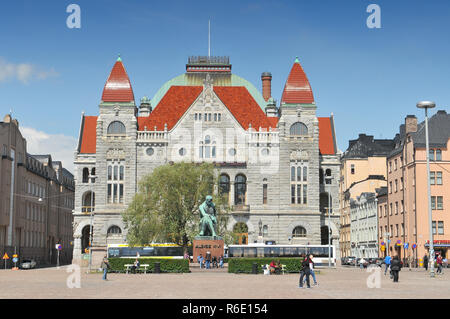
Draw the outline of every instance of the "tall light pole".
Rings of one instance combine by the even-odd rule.
[[[330,269],[331,267],[331,226],[330,219],[331,199],[331,194],[330,196],[331,191],[332,179],[334,179],[330,176],[326,176],[325,180],[330,182],[327,183],[329,184],[328,197],[328,265]]]
[[[426,145],[426,152],[427,174],[427,190],[428,212],[429,223],[430,241],[429,250],[431,263],[430,268],[430,277],[435,277],[434,266],[434,257],[433,234],[432,220],[431,197],[430,175],[429,154],[429,147],[428,124],[428,108],[435,108],[435,103],[430,101],[422,101],[417,103],[417,107],[425,110],[425,123]]]
[[[98,176],[90,175],[88,180],[90,180],[92,185],[91,192],[91,196],[90,200],[91,204],[90,211],[90,226],[89,245],[89,265],[88,270],[89,274],[91,272],[92,262],[92,252],[93,232],[93,210],[94,202],[93,204],[94,190],[94,186],[95,180]]]

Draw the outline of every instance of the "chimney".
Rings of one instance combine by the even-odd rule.
[[[417,119],[415,115],[407,115],[405,119],[405,133],[408,134],[412,132],[416,132],[417,130]]]
[[[148,117],[150,114],[152,110],[150,98],[149,100],[147,96],[144,96],[141,100],[139,115],[139,116],[144,117]]]
[[[271,96],[271,82],[272,76],[270,72],[263,72],[261,76],[262,84],[262,92],[264,100],[267,101]]]

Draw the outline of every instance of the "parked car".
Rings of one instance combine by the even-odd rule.
[[[356,259],[356,257],[350,256],[348,257],[347,258],[347,265],[355,265]]]
[[[20,267],[22,269],[32,269],[36,267],[36,261],[32,259],[25,259],[21,262]]]

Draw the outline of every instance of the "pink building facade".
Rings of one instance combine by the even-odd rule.
[[[405,261],[420,262],[424,255],[429,253],[429,245],[430,236],[428,211],[427,178],[425,132],[425,122],[418,124],[416,116],[408,115],[405,119],[405,124],[400,126],[400,133],[395,137],[396,147],[387,158],[387,191],[383,201],[378,201],[379,235],[379,255],[384,257],[388,253],[392,256],[398,255]],[[448,186],[450,182],[450,115],[441,110],[429,119],[430,168],[431,195],[433,239],[435,252],[447,258],[449,257],[450,237],[450,190]]]

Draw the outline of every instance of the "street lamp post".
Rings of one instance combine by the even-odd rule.
[[[89,265],[88,270],[89,274],[91,272],[92,262],[92,252],[93,232],[93,206],[94,188],[95,178],[96,180],[97,176],[90,175],[91,184],[92,184],[91,192],[91,196],[90,201],[91,201],[90,214],[90,226],[89,245]]]
[[[334,179],[330,176],[327,176],[326,179],[327,180],[329,181],[328,200],[328,265],[330,269],[331,267],[331,224],[330,220],[331,200],[331,194],[330,196],[331,191],[332,179]]]
[[[425,109],[425,123],[426,145],[426,153],[427,175],[427,191],[428,211],[429,225],[430,239],[430,243],[429,248],[431,265],[430,266],[430,277],[435,277],[434,266],[434,258],[433,233],[432,220],[431,197],[430,175],[429,152],[429,146],[428,123],[428,108],[435,108],[435,103],[430,101],[422,101],[417,104],[417,108]]]

